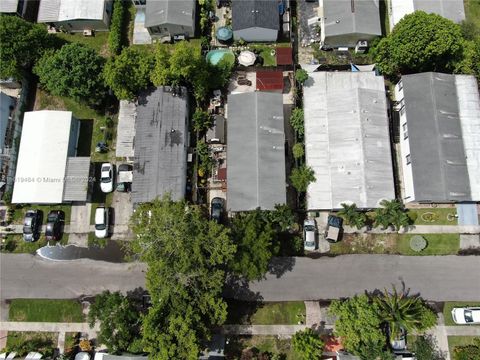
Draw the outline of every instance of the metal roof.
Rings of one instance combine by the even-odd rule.
[[[207,142],[218,142],[222,144],[226,143],[225,142],[225,122],[226,122],[225,118],[221,115],[214,115],[213,120],[213,127],[209,128],[206,134],[206,138]]]
[[[0,2],[0,13],[16,13],[18,8],[18,4],[19,0],[3,0],[1,1]]]
[[[256,90],[263,91],[283,91],[284,86],[283,77],[283,71],[256,71]]]
[[[280,19],[279,8],[279,4],[277,0],[232,0],[232,23],[233,31],[237,31],[243,29],[259,27],[260,28],[266,28],[275,30],[279,30],[279,23]]]
[[[64,187],[63,202],[74,201],[81,201],[83,202],[87,200],[87,196],[89,183],[90,167],[90,157],[68,157],[67,160]]]
[[[291,65],[293,64],[293,60],[292,49],[291,47],[277,47],[276,50],[276,57],[277,65]]]
[[[391,27],[398,23],[405,15],[412,13],[417,10],[421,10],[430,13],[434,13],[458,23],[465,19],[464,0],[391,0]]]
[[[227,156],[227,207],[232,211],[246,211],[253,210],[259,207],[265,210],[273,210],[275,204],[284,204],[286,199],[285,151],[284,144],[285,142],[282,93],[255,92],[228,95],[227,134],[228,143]]]
[[[195,23],[195,19],[194,17],[196,4],[195,0],[149,0],[146,5],[145,16],[145,27],[157,26],[164,24],[173,24],[186,26],[193,28]]]
[[[382,35],[380,21],[379,0],[323,0],[324,7],[325,35],[326,37],[338,35],[355,34]]]
[[[24,116],[19,153],[18,157],[12,201],[14,203],[62,203],[63,199],[64,182],[72,124],[72,112],[66,111],[59,111],[44,110],[40,111],[26,112]]]
[[[40,0],[40,2],[37,21],[42,23],[47,22],[65,21],[74,20],[101,20],[104,18],[105,10],[105,2],[108,0]]]
[[[10,113],[10,106],[14,106],[15,102],[14,98],[11,97],[0,91],[0,153],[2,153],[5,141],[5,136],[8,125]]]
[[[181,88],[181,96],[173,96],[170,87],[159,87],[139,96],[135,129],[134,153],[135,157],[132,190],[132,199],[134,203],[140,203],[149,202],[167,193],[171,194],[172,199],[178,200],[184,197],[186,184],[187,143],[188,133],[187,125],[188,113],[187,92],[186,88]]]
[[[372,72],[317,72],[311,74],[304,87],[305,147],[307,165],[314,169],[316,181],[309,185],[307,193],[308,210],[312,210],[341,208],[341,203],[355,203],[360,208],[376,208],[382,199],[391,199],[395,197],[388,125],[387,109],[383,77],[377,76]]]
[[[402,80],[409,141],[415,198],[418,201],[432,201],[436,202],[453,201],[466,201],[471,200],[470,187],[459,115],[455,75],[435,73],[430,72],[403,76]]]
[[[136,103],[125,100],[121,100],[120,102],[118,124],[117,129],[116,152],[116,157],[134,157],[134,148],[133,146],[135,134],[136,108]]]

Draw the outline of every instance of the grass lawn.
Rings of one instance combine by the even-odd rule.
[[[256,52],[259,56],[263,58],[263,67],[273,67],[277,65],[276,62],[276,56],[274,53],[272,56],[272,50],[275,50],[275,48],[276,47],[267,45],[258,44],[256,45],[249,45],[249,49],[252,51]]]
[[[109,32],[95,32],[95,36],[85,36],[81,33],[75,33],[71,34],[65,33],[57,33],[56,36],[69,42],[74,43],[74,42],[83,44],[90,47],[94,49],[101,55],[105,57],[109,56],[107,43],[108,37]]]
[[[458,221],[455,216],[457,213],[456,208],[420,208],[416,209],[412,209],[408,210],[408,214],[411,219],[414,220],[414,225],[457,225]]]
[[[15,208],[15,204],[13,207],[15,211],[12,219],[14,224],[22,224],[25,216],[25,213],[29,210],[35,210],[35,209],[43,211],[43,224],[46,224],[46,220],[49,212],[53,210],[62,210],[65,215],[65,224],[69,224],[71,215],[71,205],[64,204],[62,205],[27,205],[20,208]]]
[[[225,350],[226,358],[231,359],[237,359],[241,357],[242,351],[244,349],[255,347],[258,351],[275,353],[284,355],[281,359],[290,360],[302,360],[301,356],[296,354],[293,349],[291,343],[291,339],[280,339],[274,336],[239,336],[237,337],[229,337],[229,343],[226,345]]]
[[[445,321],[445,325],[448,326],[458,326],[453,321],[451,313],[452,308],[457,307],[480,307],[480,301],[476,301],[478,302],[445,302],[443,310],[443,313]],[[477,327],[480,326],[480,325],[468,325]]]
[[[464,0],[464,4],[466,19],[477,24],[478,27],[480,27],[480,1],[478,0]]]
[[[96,237],[94,232],[89,232],[88,235],[88,245],[89,247],[96,246],[102,248],[106,247],[109,240],[109,238],[103,238],[101,239]]]
[[[57,347],[58,333],[40,332],[16,332],[8,331],[7,348],[11,351],[17,352],[17,356],[23,356],[32,351],[37,351],[43,354],[44,357],[48,358],[53,355],[53,350]]]
[[[448,342],[450,355],[452,356],[452,359],[456,359],[453,356],[453,352],[454,348],[458,346],[474,344],[474,340],[476,339],[480,339],[479,337],[465,336],[448,336]]]
[[[227,323],[232,324],[272,325],[279,324],[283,324],[287,325],[294,324],[298,324],[300,321],[305,322],[305,306],[303,302],[284,302],[258,303],[234,301],[228,301],[228,312]]]
[[[45,238],[44,233],[42,233],[39,240],[35,242],[27,242],[23,240],[23,236],[20,234],[15,234],[7,235],[6,239],[2,240],[1,252],[18,253],[35,253],[36,250],[48,244]],[[61,240],[56,242],[65,246],[68,242],[68,234],[63,233]],[[55,242],[50,242],[51,246]]]
[[[405,255],[441,255],[458,254],[460,238],[458,234],[424,234],[420,236],[424,237],[427,241],[428,245],[425,249],[418,253],[414,251],[410,248],[410,240],[413,235],[411,234],[407,234],[403,235],[400,235],[399,240],[397,244],[398,253]]]
[[[10,301],[9,316],[9,320],[12,321],[39,322],[84,322],[85,320],[80,302],[73,300],[60,300],[38,299],[15,299]]]

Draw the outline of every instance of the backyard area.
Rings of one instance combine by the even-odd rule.
[[[64,33],[60,32],[55,35],[68,42],[75,43],[79,43],[90,47],[94,49],[101,55],[105,57],[108,56],[108,50],[107,46],[108,32],[104,31],[105,32],[95,32],[94,36],[85,36],[81,33]]]
[[[8,234],[5,239],[2,239],[1,252],[18,253],[28,253],[32,254],[36,252],[36,250],[48,244],[45,238],[44,233],[42,233],[38,241],[32,242],[28,242],[24,240],[22,234]],[[56,242],[50,242],[50,245],[54,245],[54,243],[65,245],[68,243],[68,234],[64,233],[61,240]]]
[[[240,358],[242,354],[242,350],[250,348],[254,348],[254,352],[266,352],[284,354],[284,356],[280,359],[291,360],[302,360],[301,356],[295,353],[292,347],[290,339],[284,339],[274,336],[240,336],[236,337],[230,337],[225,349],[226,359],[236,359]]]
[[[467,20],[476,23],[479,28],[480,26],[480,1],[476,0],[464,0],[465,15],[466,15]]]
[[[49,357],[53,354],[53,350],[57,347],[58,333],[40,332],[17,332],[9,331],[7,341],[7,349],[15,349],[17,356],[24,356],[31,351],[40,352],[45,357]]]
[[[451,355],[453,360],[457,359],[454,355],[454,351],[455,347],[466,345],[473,345],[475,341],[475,339],[479,339],[478,337],[466,336],[448,336],[448,341],[449,351]],[[473,359],[475,359],[472,357],[470,358],[465,358],[466,360]]]
[[[9,320],[12,321],[35,322],[84,322],[85,318],[82,311],[82,307],[81,303],[75,300],[61,300],[39,299],[15,299],[10,301],[9,314]]]
[[[443,313],[445,321],[445,325],[448,326],[455,326],[458,324],[455,324],[452,318],[451,311],[453,308],[457,307],[480,307],[480,301],[476,301],[478,302],[447,302],[444,304]]]
[[[227,323],[232,324],[272,325],[281,324],[286,325],[304,323],[305,321],[305,306],[303,302],[283,302],[261,303],[234,301],[228,301],[228,312]]]

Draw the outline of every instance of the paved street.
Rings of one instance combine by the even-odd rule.
[[[474,301],[480,299],[480,289],[478,275],[480,268],[480,257],[470,256],[462,257],[458,256],[416,257],[377,255],[347,255],[332,258],[324,257],[319,259],[299,258],[283,258],[272,263],[275,274],[268,274],[265,280],[251,283],[248,291],[238,291],[235,296],[239,298],[251,298],[256,291],[266,301],[308,300],[336,298],[350,296],[369,290],[388,288],[393,284],[400,288],[403,282],[414,292],[420,292],[424,298],[437,301],[456,300]],[[28,254],[0,254],[0,298],[74,298],[79,296],[96,294],[106,289],[126,291],[144,286],[144,265],[132,263],[117,264],[83,259],[67,262],[50,262]]]

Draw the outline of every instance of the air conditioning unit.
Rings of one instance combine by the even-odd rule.
[[[84,29],[83,32],[83,36],[89,37],[93,36],[93,30],[89,29]]]
[[[368,48],[368,41],[358,41],[356,46],[355,49],[355,53],[365,53]]]

